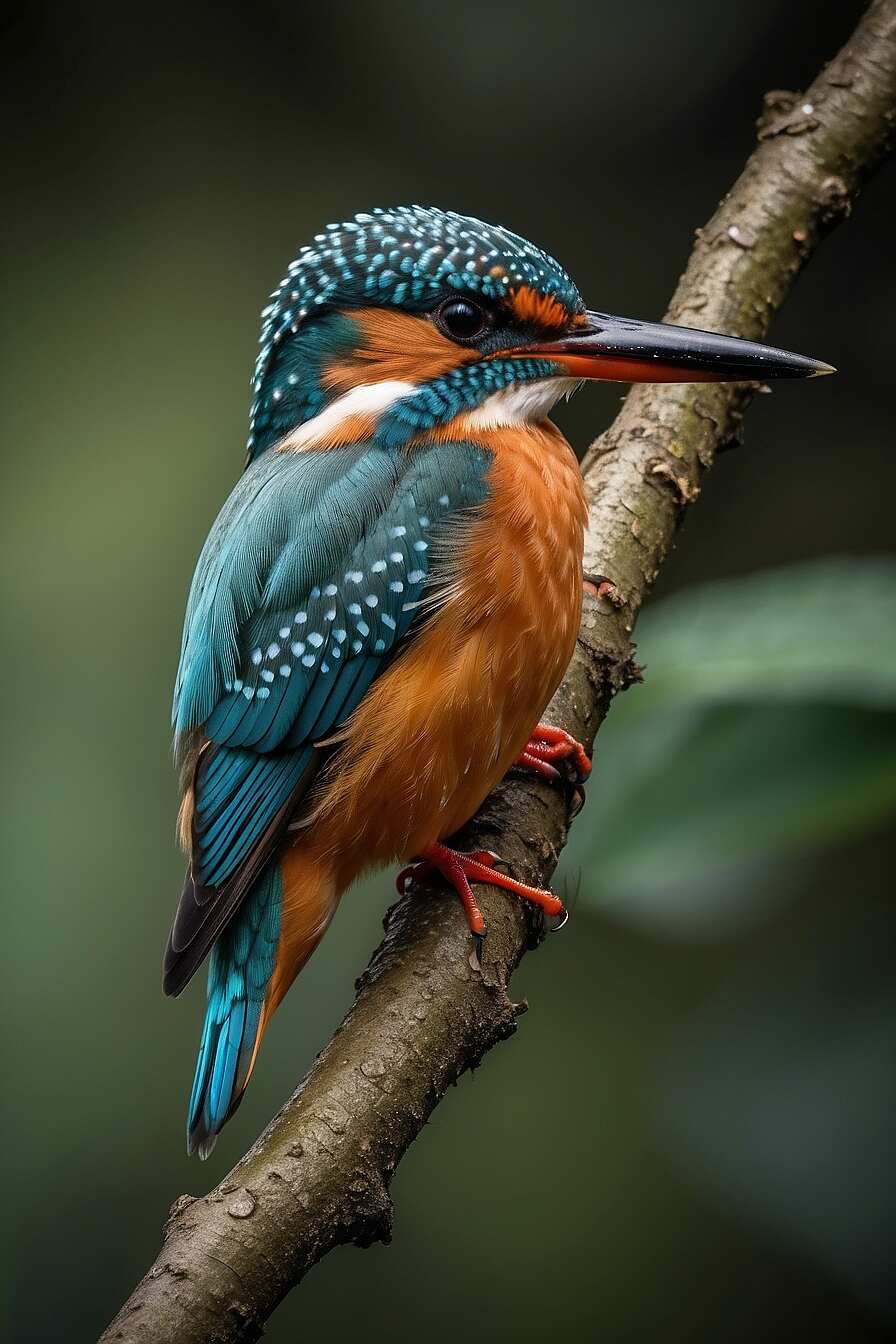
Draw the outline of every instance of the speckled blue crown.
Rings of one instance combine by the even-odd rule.
[[[425,311],[451,290],[476,293],[497,301],[519,286],[527,286],[546,296],[554,297],[572,313],[584,311],[582,299],[568,274],[551,256],[508,229],[433,207],[405,206],[357,214],[352,221],[329,225],[295,258],[264,311],[260,350],[255,367],[250,431],[254,432],[261,388],[282,342],[298,332],[303,323],[329,307],[394,306],[413,312]]]

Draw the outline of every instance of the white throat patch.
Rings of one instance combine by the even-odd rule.
[[[462,417],[463,424],[473,429],[493,429],[524,424],[544,420],[554,405],[562,396],[571,394],[577,388],[579,380],[558,376],[518,383],[493,394],[479,406]]]

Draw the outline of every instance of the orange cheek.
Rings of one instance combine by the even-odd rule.
[[[329,390],[343,392],[358,384],[389,380],[402,380],[419,384],[439,377],[479,357],[478,352],[461,348],[440,333],[428,319],[385,309],[370,309],[347,314],[358,329],[358,347],[349,358],[332,362],[322,375],[323,386]]]

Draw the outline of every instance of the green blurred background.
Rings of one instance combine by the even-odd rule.
[[[594,307],[658,318],[700,225],[740,169],[765,89],[802,86],[845,39],[862,6],[798,0],[412,4],[299,5],[10,5],[4,20],[7,269],[2,358],[5,468],[0,579],[6,620],[3,851],[6,891],[6,1339],[92,1340],[156,1253],[167,1206],[218,1181],[282,1102],[348,1005],[392,891],[388,875],[349,901],[271,1030],[248,1097],[206,1166],[185,1159],[182,1128],[204,990],[197,982],[179,1003],[162,999],[159,959],[181,877],[167,720],[186,589],[204,534],[240,470],[259,309],[291,256],[324,223],[378,203],[432,202],[501,221],[544,244],[566,263]],[[319,1266],[270,1322],[271,1341],[489,1338],[626,1340],[887,1339],[896,1321],[893,1268],[894,916],[890,900],[896,692],[892,391],[894,172],[888,171],[823,248],[772,331],[776,342],[837,363],[838,378],[783,387],[750,410],[745,447],[718,462],[668,564],[638,636],[649,679],[619,702],[601,739],[596,779],[563,869],[576,908],[568,931],[525,961],[514,988],[533,1005],[516,1036],[445,1100],[393,1182],[397,1213],[393,1246],[339,1251]],[[561,420],[581,448],[613,416],[621,388],[586,390]]]

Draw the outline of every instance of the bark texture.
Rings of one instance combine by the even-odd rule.
[[[286,1105],[224,1181],[203,1198],[181,1196],[172,1206],[159,1256],[104,1334],[103,1341],[173,1341],[183,1344],[256,1340],[273,1309],[313,1265],[338,1244],[389,1240],[392,1212],[388,1185],[398,1163],[449,1086],[514,1030],[520,1009],[508,993],[512,972],[541,933],[520,903],[493,888],[479,888],[489,930],[481,971],[475,964],[462,910],[438,888],[398,900],[385,919],[385,937],[359,981],[352,1009]],[[803,265],[828,230],[848,216],[861,185],[891,149],[896,127],[896,0],[874,0],[849,42],[804,94],[770,92],[759,125],[759,143],[737,182],[697,239],[666,316],[672,321],[760,340]],[[738,439],[744,410],[758,387],[700,384],[634,388],[611,428],[593,443],[583,463],[591,504],[585,563],[598,597],[587,597],[578,646],[567,675],[545,717],[590,745],[614,695],[638,677],[630,638],[637,613],[669,547],[683,512],[698,496],[702,474],[720,451]],[[494,793],[460,839],[462,846],[498,850],[526,882],[548,885],[569,828],[562,796],[536,781],[510,779]]]

